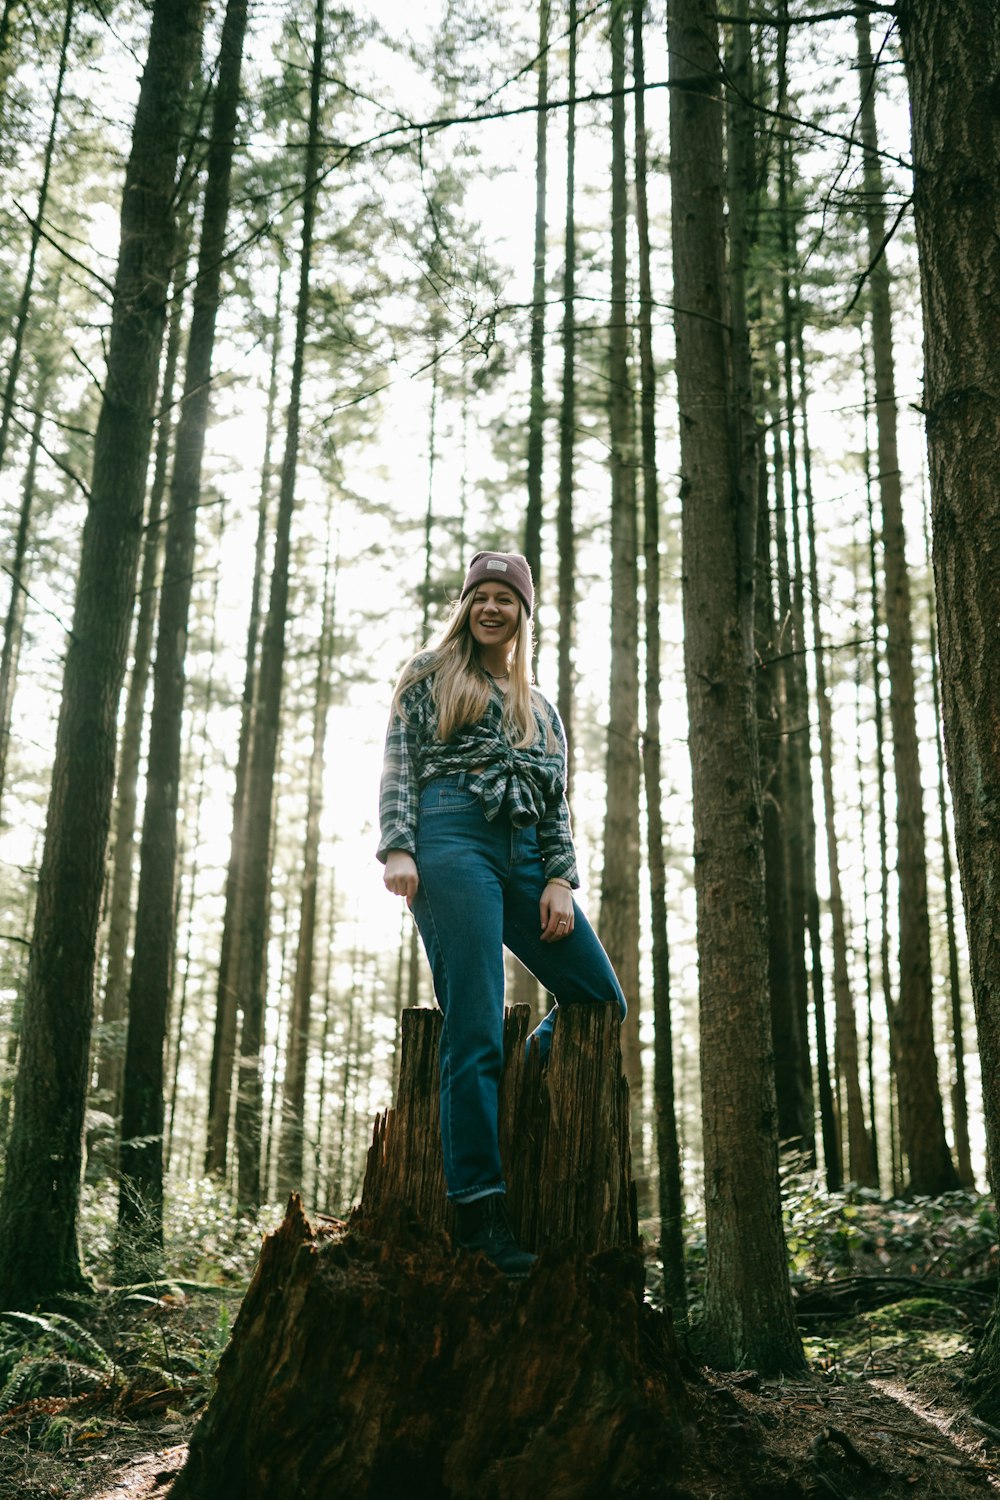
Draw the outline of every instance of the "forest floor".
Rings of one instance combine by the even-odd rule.
[[[723,1375],[696,1364],[700,1250],[691,1237],[692,1334],[681,1332],[691,1413],[685,1450],[673,1475],[652,1474],[640,1500],[790,1500],[794,1497],[895,1500],[903,1495],[962,1500],[1000,1493],[1000,1431],[974,1418],[964,1384],[973,1346],[995,1295],[998,1251],[992,1202],[965,1193],[917,1203],[879,1202],[864,1195],[829,1197],[803,1179],[786,1188],[786,1227],[808,1373],[769,1381],[750,1371]],[[233,1239],[225,1205],[194,1196],[181,1213],[179,1275],[156,1282],[140,1279],[34,1315],[0,1314],[0,1498],[7,1500],[57,1495],[72,1500],[164,1500],[185,1456],[188,1436],[209,1392],[215,1364],[226,1342],[260,1241],[255,1232]],[[97,1229],[90,1237],[96,1270],[106,1249]],[[649,1300],[657,1302],[656,1267],[649,1263]]]

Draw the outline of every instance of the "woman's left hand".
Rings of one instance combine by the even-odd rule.
[[[548,883],[544,889],[540,903],[540,911],[542,928],[541,937],[542,942],[556,942],[566,937],[573,931],[575,914],[571,890],[564,885]]]

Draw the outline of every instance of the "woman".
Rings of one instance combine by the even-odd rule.
[[[502,1061],[505,944],[558,1001],[530,1038],[547,1054],[559,1003],[615,1002],[624,1018],[625,999],[607,956],[571,894],[579,883],[565,795],[566,742],[557,712],[531,684],[533,586],[529,564],[521,555],[479,551],[471,561],[457,605],[436,643],[407,662],[393,696],[380,797],[381,839],[378,853],[388,891],[407,898],[422,936],[443,1018],[440,1053],[441,1131],[448,1194],[455,1204],[457,1242],[470,1250],[483,1250],[507,1275],[526,1276],[535,1257],[519,1248],[506,1220],[497,1126],[497,1100]]]

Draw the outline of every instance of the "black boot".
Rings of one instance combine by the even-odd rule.
[[[522,1279],[528,1275],[538,1257],[519,1248],[508,1220],[503,1193],[492,1193],[467,1203],[457,1202],[455,1206],[455,1228],[453,1236],[456,1245],[471,1252],[482,1251],[504,1274],[513,1279]]]

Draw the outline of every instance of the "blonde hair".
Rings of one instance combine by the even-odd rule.
[[[437,737],[446,744],[461,729],[480,720],[486,711],[492,691],[487,673],[478,663],[475,642],[468,625],[476,590],[472,589],[455,606],[437,637],[405,663],[393,696],[392,713],[407,719],[402,697],[410,686],[432,676],[431,694],[437,713]],[[504,695],[503,718],[504,729],[513,748],[528,748],[537,742],[540,730],[534,709],[540,698],[532,684],[533,629],[524,602],[519,600],[518,628],[511,645],[509,660],[509,691]],[[546,713],[546,749],[555,749],[557,741]]]

